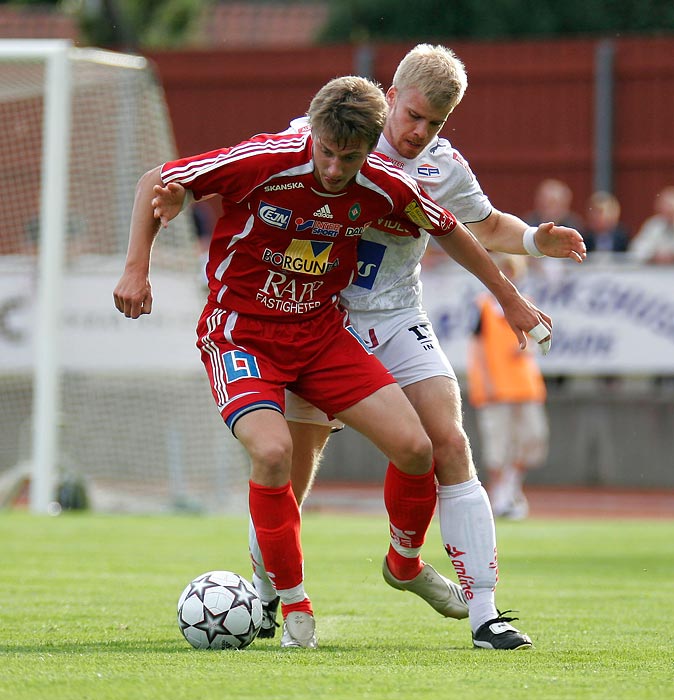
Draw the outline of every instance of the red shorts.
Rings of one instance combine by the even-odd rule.
[[[331,416],[352,406],[384,386],[396,382],[391,374],[370,352],[350,325],[345,325],[345,316],[335,308],[315,319],[292,322],[278,322],[250,317],[209,305],[204,309],[197,328],[197,345],[210,380],[213,394],[219,410],[231,431],[237,419],[251,411],[267,408],[284,413],[286,387]]]

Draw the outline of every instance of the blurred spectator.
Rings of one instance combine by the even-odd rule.
[[[631,243],[630,250],[636,260],[642,262],[656,264],[674,264],[674,186],[667,186],[656,195],[654,206],[655,214],[645,221]]]
[[[629,245],[629,232],[625,225],[620,221],[621,209],[619,201],[613,194],[602,191],[597,191],[591,195],[588,201],[586,216],[586,226],[583,235],[588,253],[595,252],[626,252]]]
[[[523,484],[528,470],[542,465],[547,458],[549,439],[548,419],[545,408],[546,388],[542,374],[529,346],[523,352],[494,296],[485,293],[478,296],[478,321],[470,344],[467,371],[469,403],[475,408],[483,461],[488,471],[488,491],[495,516],[513,519],[524,519],[528,514],[528,503],[523,491]],[[505,275],[514,282],[524,275],[528,260],[521,256],[498,254],[493,257]]]
[[[574,228],[583,233],[583,222],[581,217],[572,211],[571,207],[573,198],[573,192],[567,184],[557,179],[545,179],[537,187],[534,198],[534,210],[530,212],[524,217],[528,224],[534,226],[551,221],[558,225]]]

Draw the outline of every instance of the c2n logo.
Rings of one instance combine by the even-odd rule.
[[[262,221],[271,226],[282,229],[287,229],[292,215],[292,211],[287,209],[266,203],[264,201],[260,201],[258,209],[258,215]]]
[[[241,379],[250,378],[260,378],[260,372],[258,367],[256,358],[250,354],[237,349],[223,353],[222,355],[227,382],[231,383]]]

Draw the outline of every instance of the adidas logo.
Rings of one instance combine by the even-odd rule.
[[[320,218],[332,219],[333,215],[327,203],[314,212],[312,216]]]

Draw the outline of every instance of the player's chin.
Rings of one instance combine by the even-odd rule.
[[[400,153],[404,158],[413,159],[420,155],[423,150],[425,146],[424,144],[413,144],[409,142],[405,142],[401,148]]]

